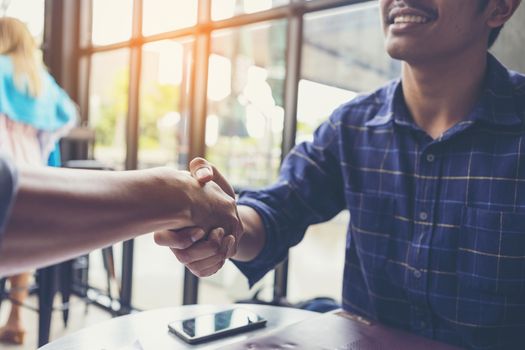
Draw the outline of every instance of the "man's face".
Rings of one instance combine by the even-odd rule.
[[[479,10],[479,0],[379,0],[381,11],[383,27],[386,39],[386,48],[389,54],[394,58],[411,62],[423,62],[456,54],[473,46],[486,44],[490,29],[487,25],[485,14]]]

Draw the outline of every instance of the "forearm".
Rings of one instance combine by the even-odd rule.
[[[243,225],[244,231],[238,246],[237,252],[233,258],[235,260],[245,262],[253,260],[262,250],[264,246],[266,238],[266,234],[262,220],[258,213],[250,207],[246,206],[239,206],[238,209],[239,216]]]
[[[184,225],[189,218],[188,210],[189,204],[184,192],[179,172],[169,169],[158,169],[124,172],[103,172],[42,168],[38,169],[22,168],[20,172],[18,195],[5,234],[0,255],[0,275],[33,266],[39,266],[76,256],[97,248],[134,237],[140,234]]]

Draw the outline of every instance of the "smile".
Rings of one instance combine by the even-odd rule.
[[[429,8],[401,7],[396,6],[389,11],[387,19],[387,23],[390,25],[405,25],[424,24],[435,21],[438,17],[437,11]]]
[[[399,15],[401,16],[397,16],[392,20],[393,24],[411,23],[415,23],[422,24],[427,23],[431,20],[430,19],[426,17],[415,15]]]

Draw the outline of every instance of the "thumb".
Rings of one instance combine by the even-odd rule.
[[[233,189],[226,179],[222,175],[217,169],[217,168],[203,158],[198,157],[193,159],[190,163],[189,168],[192,175],[195,178],[202,184],[213,180],[223,191],[231,197],[235,199],[235,193]]]
[[[213,180],[214,175],[212,167],[210,163],[206,160],[202,158],[198,157],[192,160],[189,165],[189,169],[192,176],[196,179],[202,184]]]

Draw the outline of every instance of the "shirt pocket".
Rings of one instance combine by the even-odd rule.
[[[457,272],[460,283],[493,294],[517,295],[525,293],[525,214],[512,213],[469,208],[464,208],[458,247],[458,253]]]
[[[371,271],[376,271],[384,268],[388,256],[389,242],[393,225],[394,199],[391,197],[380,196],[360,193],[353,193],[347,197],[351,216],[350,222],[351,230],[351,235],[347,245],[351,244],[355,246],[357,254],[362,264],[364,270]]]

